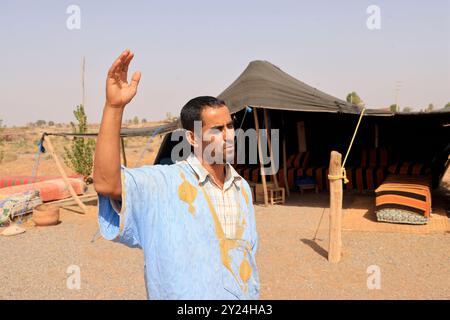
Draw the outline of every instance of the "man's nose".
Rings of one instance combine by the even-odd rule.
[[[234,128],[229,128],[225,126],[225,128],[223,132],[223,137],[224,141],[234,141],[234,135],[235,133]]]

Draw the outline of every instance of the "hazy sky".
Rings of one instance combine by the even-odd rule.
[[[432,102],[438,109],[450,101],[450,0],[416,1],[399,0],[379,1],[375,0],[333,1],[243,1],[110,1],[4,1],[0,2],[0,28],[1,52],[0,91],[1,95],[0,118],[8,125],[19,125],[40,119],[67,122],[73,120],[72,110],[81,100],[81,57],[86,56],[86,108],[90,122],[99,122],[104,102],[104,85],[106,72],[112,62],[123,49],[130,48],[136,55],[130,70],[141,70],[142,78],[138,94],[126,110],[125,118],[163,119],[167,111],[176,115],[187,100],[197,95],[218,95],[239,75],[252,60],[268,60],[293,76],[343,100],[348,92],[356,90],[369,107],[384,107],[395,102],[395,84],[400,80],[399,105],[422,108]],[[369,14],[365,12],[369,5],[377,5],[381,10],[381,30],[369,30],[366,25]],[[77,5],[81,10],[81,29],[69,30],[65,24],[70,15],[66,13],[68,5]]]

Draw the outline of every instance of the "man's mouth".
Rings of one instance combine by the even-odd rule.
[[[229,150],[234,149],[234,145],[232,144],[226,144],[224,147],[225,150]]]

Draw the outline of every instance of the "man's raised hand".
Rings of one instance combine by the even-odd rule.
[[[132,100],[136,93],[139,82],[142,74],[138,71],[133,74],[129,84],[127,80],[128,68],[130,63],[134,56],[134,54],[127,49],[117,58],[110,68],[108,72],[106,84],[106,101],[109,106],[117,108],[122,108]]]

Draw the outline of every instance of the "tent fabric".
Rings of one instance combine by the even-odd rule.
[[[291,76],[269,62],[257,60],[251,62],[238,78],[217,97],[225,101],[232,114],[250,106],[278,110],[329,113],[361,114],[362,108],[330,95],[310,86]],[[155,134],[163,134],[171,132],[182,127],[178,119],[165,125],[143,128],[121,128],[121,137],[151,136]],[[366,109],[365,116],[392,116],[396,115],[419,116],[450,114],[449,109],[426,112],[403,112],[393,113],[385,109]],[[96,137],[99,133],[45,133],[49,135],[79,137]]]
[[[131,137],[146,136],[150,136],[158,134],[164,134],[175,130],[180,127],[179,121],[177,120],[170,123],[158,126],[139,128],[122,128],[120,134],[121,137]],[[45,133],[45,135],[59,136],[72,137],[96,137],[98,134],[98,132],[94,133],[75,133]]]
[[[217,98],[224,100],[230,109],[232,113],[238,112],[247,106],[251,106],[283,110],[315,112],[352,113],[360,113],[361,108],[332,96],[306,84],[291,76],[272,64],[266,61],[252,61],[239,77],[226,89]]]

